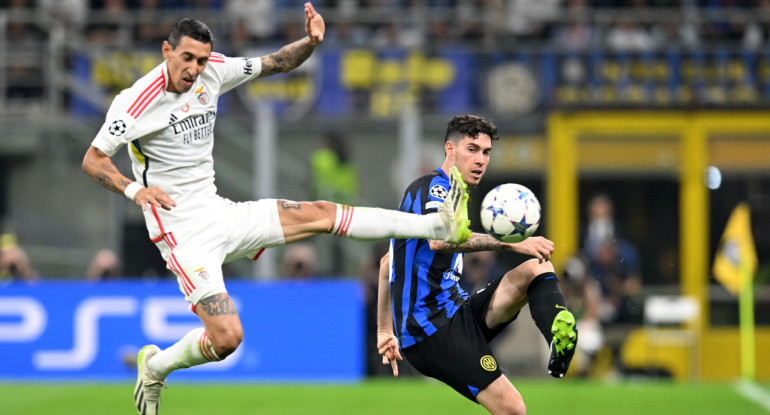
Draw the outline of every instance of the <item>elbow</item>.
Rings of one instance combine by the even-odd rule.
[[[84,156],[81,167],[83,171],[84,172],[88,175],[91,176],[90,169],[92,163],[90,155],[90,151]]]

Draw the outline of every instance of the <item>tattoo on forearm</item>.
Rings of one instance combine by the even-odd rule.
[[[223,293],[202,299],[198,304],[197,307],[201,307],[206,313],[212,316],[223,315],[237,315],[237,312],[233,303],[229,296]]]
[[[476,252],[484,250],[499,250],[504,248],[504,244],[499,241],[490,235],[485,234],[473,233],[469,240],[462,244],[450,244],[440,241],[437,246],[439,250],[447,250],[452,252],[461,253]]]
[[[109,190],[117,193],[121,193],[121,188],[124,188],[132,182],[119,177],[116,184],[112,177],[116,175],[120,176],[119,172],[113,165],[104,163],[100,167],[102,172],[93,177],[98,183]]]
[[[266,76],[275,74],[288,72],[302,64],[312,53],[315,48],[306,37],[283,47],[277,52],[262,57],[262,68],[261,75]]]
[[[292,201],[286,201],[284,200],[280,202],[280,204],[281,208],[285,210],[299,210],[301,205],[300,203]]]
[[[95,180],[102,186],[113,192],[118,192],[118,188],[115,185],[112,180],[108,175],[104,174],[99,174],[95,176]]]

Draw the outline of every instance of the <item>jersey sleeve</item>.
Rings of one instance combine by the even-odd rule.
[[[220,81],[220,94],[228,91],[247,81],[257,78],[261,73],[261,58],[230,57],[217,53],[212,53],[209,59],[208,66],[213,71],[215,76]]]
[[[450,187],[448,180],[441,176],[435,176],[430,182],[428,186],[427,193],[424,198],[421,208],[423,214],[436,212],[443,203]]]
[[[126,106],[130,104],[130,93],[124,91],[116,97],[107,113],[105,121],[91,144],[102,151],[110,157],[114,156],[122,146],[130,142],[134,138],[131,130],[133,130],[137,120],[126,113]]]
[[[147,133],[156,124],[147,122],[147,115],[158,102],[164,92],[166,84],[165,65],[161,64],[152,71],[139,80],[131,87],[123,91],[115,97],[107,113],[105,121],[91,144],[112,158],[122,146]]]

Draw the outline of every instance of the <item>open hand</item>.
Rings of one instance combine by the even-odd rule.
[[[306,33],[310,38],[312,44],[315,45],[322,43],[325,31],[325,24],[323,18],[317,12],[309,1],[304,6],[306,21],[305,25]]]

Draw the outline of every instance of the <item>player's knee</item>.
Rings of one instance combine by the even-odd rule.
[[[524,400],[518,399],[509,399],[505,404],[503,410],[499,413],[507,415],[526,415],[526,406],[523,401]]]
[[[243,339],[243,329],[231,329],[219,334],[215,337],[211,338],[212,344],[217,355],[219,358],[223,359],[233,353],[234,353],[241,343]]]
[[[314,216],[318,219],[320,219],[323,224],[324,229],[322,230],[326,233],[330,233],[333,231],[336,219],[337,211],[337,205],[338,204],[326,201],[316,201],[310,203],[314,211]]]
[[[536,277],[544,273],[550,272],[554,272],[554,268],[552,262],[540,262],[536,259],[531,259],[526,261],[519,266],[525,267],[525,274],[530,282]]]

